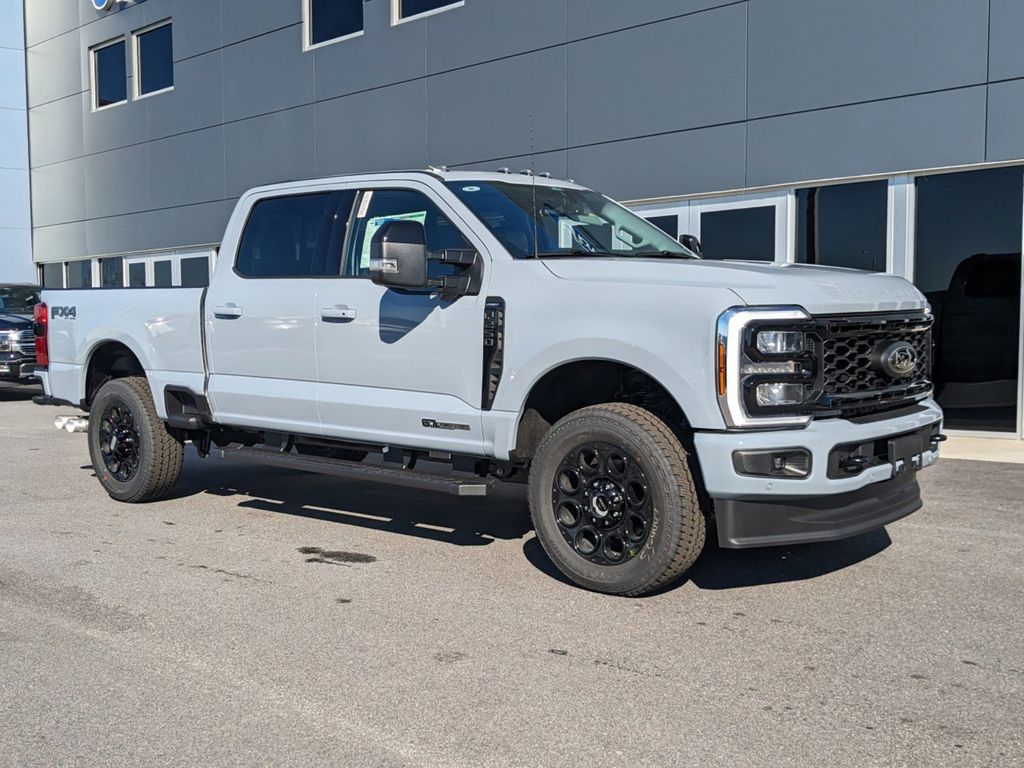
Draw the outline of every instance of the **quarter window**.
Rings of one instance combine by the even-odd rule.
[[[127,101],[126,41],[123,38],[92,50],[92,57],[94,108],[99,109]]]
[[[246,277],[317,277],[339,273],[341,244],[335,231],[336,219],[344,219],[348,213],[344,201],[351,201],[352,193],[334,192],[320,193],[263,199],[256,203],[251,212],[241,239],[235,267],[238,273]]]
[[[314,46],[351,36],[363,31],[363,0],[307,0],[308,45]]]
[[[173,61],[172,26],[169,22],[134,33],[135,44],[136,82],[137,96],[144,96],[173,88]]]
[[[366,277],[369,272],[370,252],[373,236],[388,222],[398,220],[410,220],[423,224],[427,251],[438,253],[447,250],[466,250],[472,247],[453,223],[424,195],[413,190],[376,189],[362,191],[352,226],[352,231],[344,275],[352,277]],[[430,277],[437,277],[452,272],[451,266],[433,262],[430,265]]]
[[[463,0],[458,0],[456,3],[451,0],[395,0],[395,4],[397,9],[397,16],[399,20],[409,18],[428,13],[449,7],[460,6],[464,4]]]

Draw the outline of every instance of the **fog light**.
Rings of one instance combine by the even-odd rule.
[[[771,383],[758,384],[756,388],[756,401],[758,406],[766,407],[779,406],[798,405],[804,403],[804,384],[775,382]]]
[[[762,331],[757,334],[757,350],[763,354],[788,354],[803,352],[803,333],[798,331]]]
[[[739,474],[751,476],[802,478],[809,476],[811,465],[811,453],[807,450],[802,448],[788,449],[749,451],[734,451],[733,456],[734,470]]]

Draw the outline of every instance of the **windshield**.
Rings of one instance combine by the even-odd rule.
[[[659,257],[699,258],[666,233],[607,197],[593,191],[537,185],[500,182],[462,181],[446,183],[448,187],[473,211],[515,258],[574,256]]]
[[[38,301],[38,291],[34,288],[23,286],[0,286],[0,312],[5,312],[21,314],[32,314],[34,306]]]

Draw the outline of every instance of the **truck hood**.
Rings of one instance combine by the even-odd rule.
[[[28,329],[33,327],[33,322],[26,317],[9,313],[0,312],[0,331],[18,331]]]
[[[641,284],[673,284],[696,288],[723,288],[731,290],[747,305],[799,305],[812,314],[917,310],[926,306],[926,299],[911,283],[897,276],[842,268],[797,264],[782,264],[748,261],[722,261],[679,259],[646,259],[626,257],[622,258],[580,258],[546,259],[542,262],[556,277],[567,280]]]

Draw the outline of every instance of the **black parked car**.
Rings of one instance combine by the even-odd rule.
[[[33,309],[38,300],[38,286],[23,284],[0,284],[0,382],[34,383],[35,349],[35,338],[33,320]]]

